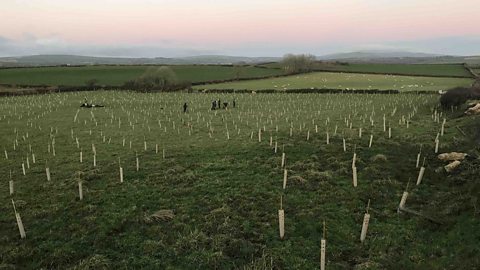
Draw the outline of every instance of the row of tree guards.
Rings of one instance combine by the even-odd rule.
[[[362,243],[366,240],[367,232],[370,220],[370,216],[369,212],[370,206],[370,198],[366,207],[366,211],[364,215],[359,238],[361,243]],[[280,197],[280,209],[278,210],[279,228],[279,233],[280,239],[284,239],[285,235],[285,212],[283,208],[283,194]],[[325,220],[323,223],[323,236],[321,240],[320,259],[320,263],[321,269],[325,269],[326,236],[325,229]],[[405,190],[402,195],[399,205],[396,212],[404,211],[416,213],[413,211],[409,211],[405,206],[408,195],[409,195],[408,190],[409,182],[408,182]],[[357,175],[357,170],[356,163],[357,155],[355,150],[354,152],[352,162],[352,185],[356,188],[358,184]],[[287,186],[288,176],[288,170],[284,167],[286,167],[285,160],[286,156],[283,151],[281,161],[281,168],[283,168],[283,190],[285,190]],[[425,157],[424,157],[422,166],[420,168],[418,176],[416,186],[420,185],[424,175],[425,169]],[[417,156],[417,160],[416,167],[418,168],[421,155],[421,147]]]
[[[181,127],[185,127],[191,137],[194,131],[194,119],[183,121],[179,126],[170,118],[167,124],[158,120],[158,127],[166,133],[169,130],[173,130],[173,134],[180,134]],[[21,239],[26,237],[25,227],[15,205],[14,197],[15,191],[14,182],[10,171],[9,191],[16,220]],[[38,154],[37,157],[29,144],[28,154],[21,162],[22,175],[26,176],[32,165],[37,164]],[[362,243],[367,240],[367,232],[371,217],[369,212],[370,206],[370,199],[368,201],[359,233],[359,239]],[[57,155],[57,151],[63,151],[56,144],[55,136],[58,132],[58,128],[50,127],[50,139],[47,145],[47,151],[53,160]],[[280,239],[284,239],[287,229],[285,223],[286,214],[283,208],[284,196],[280,195],[280,207],[278,214],[279,233]],[[320,240],[320,268],[325,270],[327,249],[326,228],[327,223],[323,221],[323,236]],[[419,169],[416,185],[421,185],[425,172],[425,165],[426,157],[422,155],[422,148],[421,146],[416,158],[416,168]],[[83,165],[85,156],[79,137],[81,132],[75,133],[71,127],[70,136],[78,151],[78,161]],[[325,144],[329,145],[337,142],[331,138],[338,135],[338,125],[329,129],[330,117],[325,120],[326,127],[325,134]],[[286,155],[284,146],[282,149],[280,166],[283,170],[283,176],[282,189],[286,190],[288,183],[288,170],[286,164]],[[357,176],[358,170],[356,165],[357,157],[356,147],[354,147],[351,167],[352,171],[352,185],[354,189],[360,184]],[[250,140],[254,140],[254,136],[258,128],[257,138],[260,143],[264,141],[263,134],[267,132],[266,126],[261,127],[257,121],[256,129],[249,134]],[[75,178],[78,183],[78,200],[84,200],[84,189],[81,172],[77,172]],[[121,184],[127,181],[121,159],[118,156],[118,180]],[[440,137],[444,135],[446,119],[443,119],[442,126],[435,139],[434,153],[438,153]],[[384,113],[383,118],[383,132],[387,133],[386,138],[392,138],[392,129]],[[412,113],[399,119],[399,123],[408,129],[412,118],[416,112],[415,108]],[[398,211],[404,211],[408,195],[408,183],[398,206]],[[92,167],[97,169],[97,149],[94,142],[91,146]],[[231,140],[231,134],[242,135],[234,121],[232,122],[236,132],[230,133],[226,122],[225,127],[226,140]],[[269,146],[273,148],[273,153],[278,154],[278,142],[276,137],[269,135]],[[206,125],[209,138],[214,138],[217,133],[213,127],[211,121],[207,121]],[[45,181],[52,181],[51,169],[46,158],[45,161]],[[306,140],[311,141],[312,135],[309,128],[305,128],[305,124],[299,124],[300,132],[305,131]],[[135,155],[135,172],[141,171],[141,158],[136,150]],[[353,130],[353,119],[349,116],[344,118],[345,129]],[[107,137],[102,131],[99,136],[101,141],[96,143],[112,144],[112,139]],[[14,133],[16,137],[13,142],[13,151],[17,151],[19,147],[18,131],[15,127]],[[159,154],[160,149],[164,160],[166,157],[166,151],[164,146],[162,150],[156,142],[155,147],[155,154]],[[439,123],[442,114],[435,110],[432,114],[433,121]],[[287,133],[291,138],[294,134],[294,122],[290,120],[290,127]],[[343,152],[347,152],[347,146],[344,132],[343,134],[341,144]],[[369,135],[368,148],[371,148],[374,143],[374,133]],[[90,120],[95,126],[99,125],[92,110],[90,112],[91,116]],[[319,124],[312,118],[312,124],[317,135],[319,132]],[[79,109],[73,119],[74,125],[82,125],[78,118]],[[149,144],[144,136],[143,145],[143,151],[149,151]],[[358,138],[363,138],[365,129],[358,127]],[[375,127],[373,114],[367,119],[370,126]],[[128,120],[128,127],[133,131],[135,127],[134,121]],[[127,148],[127,140],[124,136],[121,141],[122,148]],[[122,122],[119,117],[115,124],[121,130]],[[4,148],[5,159],[9,160],[9,152]],[[28,131],[22,138],[26,142],[28,138]],[[128,148],[132,150],[132,140],[129,140]],[[200,122],[201,116],[197,114],[197,123]],[[390,116],[395,115],[396,107],[395,107]],[[91,136],[92,128],[86,132]],[[278,132],[279,128],[277,124],[274,131]],[[111,124],[115,118],[112,113]],[[62,168],[51,168],[54,170],[62,170]],[[87,125],[86,119],[83,126]],[[32,128],[32,122],[28,123]],[[147,130],[151,130],[150,124]]]

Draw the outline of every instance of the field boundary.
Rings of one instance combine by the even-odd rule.
[[[212,89],[198,90],[198,92],[205,93],[245,93],[268,94],[273,94],[277,93],[282,94],[308,94],[312,93],[321,94],[435,94],[438,92],[432,91],[417,90],[411,91],[401,91],[393,89],[384,90],[376,89],[358,89],[352,90],[329,88],[310,88],[304,89],[301,88],[297,89],[290,89],[286,90],[268,89],[255,90],[243,89]]]
[[[472,74],[472,77],[477,78],[479,78],[480,76],[480,74],[477,74],[477,72],[466,64],[462,65],[464,66],[464,68]]]
[[[187,89],[176,91],[149,91],[145,92],[132,90],[133,89],[111,88],[85,89],[63,89],[41,88],[42,89],[35,88],[33,89],[17,89],[14,91],[0,91],[0,97],[34,95],[38,95],[58,93],[81,92],[106,91],[131,91],[139,93],[161,93],[178,92],[201,93],[225,93],[248,94],[428,94],[432,95],[437,93],[434,91],[423,91],[419,90],[413,91],[401,91],[393,89],[386,90],[372,89],[357,89],[353,90],[320,88],[309,89],[290,89],[286,90],[266,89],[257,90],[239,89],[205,89],[203,90]]]
[[[427,64],[430,65],[451,65],[460,66],[465,69],[471,74],[471,76],[451,75],[439,75],[431,74],[433,75],[423,74],[419,74],[392,72],[387,72],[365,71],[338,70],[318,67],[318,68],[313,67],[312,72],[321,72],[344,73],[362,74],[387,75],[403,76],[426,77],[432,77],[455,78],[475,78],[476,76],[474,72],[472,73],[469,69],[465,63],[457,63],[453,64]],[[280,70],[280,67],[265,67],[267,68]],[[411,65],[413,66],[418,64],[404,64],[407,65]],[[261,64],[263,65],[272,64],[272,63]],[[343,66],[343,64],[339,64],[337,65]],[[423,65],[422,63],[417,65]],[[347,65],[351,63],[346,63]],[[354,62],[350,64],[355,64]],[[375,62],[371,64],[376,64]],[[256,66],[259,67],[261,66]]]
[[[68,65],[64,64],[62,65],[50,65],[28,66],[0,66],[0,70],[3,69],[20,69],[41,68],[45,68],[66,67],[71,68],[88,67],[114,67],[121,66],[119,67],[142,66],[147,66],[145,67],[154,66],[152,67],[159,66],[157,67],[166,66],[214,66],[233,67],[237,65],[231,64],[100,64],[86,65],[88,64],[82,65]],[[257,64],[246,64],[238,66],[247,66],[258,67]],[[267,67],[263,67],[263,68],[271,69]]]
[[[322,72],[343,73],[359,74],[380,75],[390,75],[399,76],[420,77],[427,77],[448,78],[475,78],[475,77],[472,73],[472,76],[468,76],[448,75],[429,75],[413,74],[393,73],[389,73],[371,72],[367,72],[347,71],[332,70],[324,69],[315,69],[314,72]]]

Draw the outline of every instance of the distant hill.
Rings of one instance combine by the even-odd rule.
[[[97,65],[101,64],[112,65],[159,65],[163,64],[167,65],[190,64],[233,64],[240,63],[251,64],[269,62],[279,61],[281,58],[271,57],[244,57],[230,56],[212,55],[172,58],[157,57],[155,58],[131,58],[109,57],[96,57],[88,56],[66,55],[33,55],[31,56],[7,57],[0,57],[0,67],[39,66],[72,65]]]
[[[252,64],[258,63],[275,62],[280,61],[282,57],[245,57],[237,56],[215,55],[199,55],[201,56],[196,56],[177,58],[177,59],[191,63],[196,64],[235,64],[239,63]]]
[[[357,62],[364,63],[385,63],[408,64],[424,64],[457,63],[480,64],[480,56],[456,56],[422,53],[397,51],[360,51],[356,52],[352,52],[325,55],[317,57],[318,60],[327,61]]]
[[[111,57],[77,56],[79,55],[32,55],[30,56],[6,57],[0,57],[0,67],[42,66],[73,65],[178,65],[201,64],[254,64],[280,61],[282,57],[250,57],[219,55],[205,55],[171,58],[162,57],[150,58],[133,58]],[[381,63],[414,64],[467,63],[473,65],[480,65],[480,56],[453,56],[411,52],[393,51],[360,51],[354,52],[342,53],[317,56],[317,59],[323,61],[333,61],[367,63]]]
[[[339,53],[335,54],[331,54],[318,57],[321,60],[344,59],[373,59],[394,58],[412,58],[437,57],[442,55],[422,53],[409,52],[397,51],[356,51],[358,52]]]

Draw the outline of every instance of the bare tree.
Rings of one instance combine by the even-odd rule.
[[[308,72],[313,70],[313,67],[316,59],[314,55],[308,54],[304,54],[296,55],[292,54],[288,54],[283,57],[283,58],[281,63],[283,68],[287,74],[303,73]]]
[[[238,81],[244,72],[244,70],[246,63],[242,61],[233,65],[234,73],[236,81],[237,79]]]
[[[94,78],[87,80],[85,83],[86,86],[90,88],[93,88],[95,91],[95,86],[97,86],[98,82],[98,80]]]
[[[174,71],[169,67],[163,66],[158,68],[152,67],[148,68],[145,72],[136,79],[135,79],[133,83],[136,88],[142,88],[146,90],[150,90],[154,89],[159,90],[168,90],[178,84],[178,79]]]

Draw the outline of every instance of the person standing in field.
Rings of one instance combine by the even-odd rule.
[[[183,112],[186,113],[187,111],[188,106],[186,102],[185,102],[183,106]]]
[[[233,107],[234,109],[236,105],[236,103],[235,98],[232,103]]]
[[[212,103],[212,106],[211,110],[215,110],[216,108],[216,101],[215,99]]]

